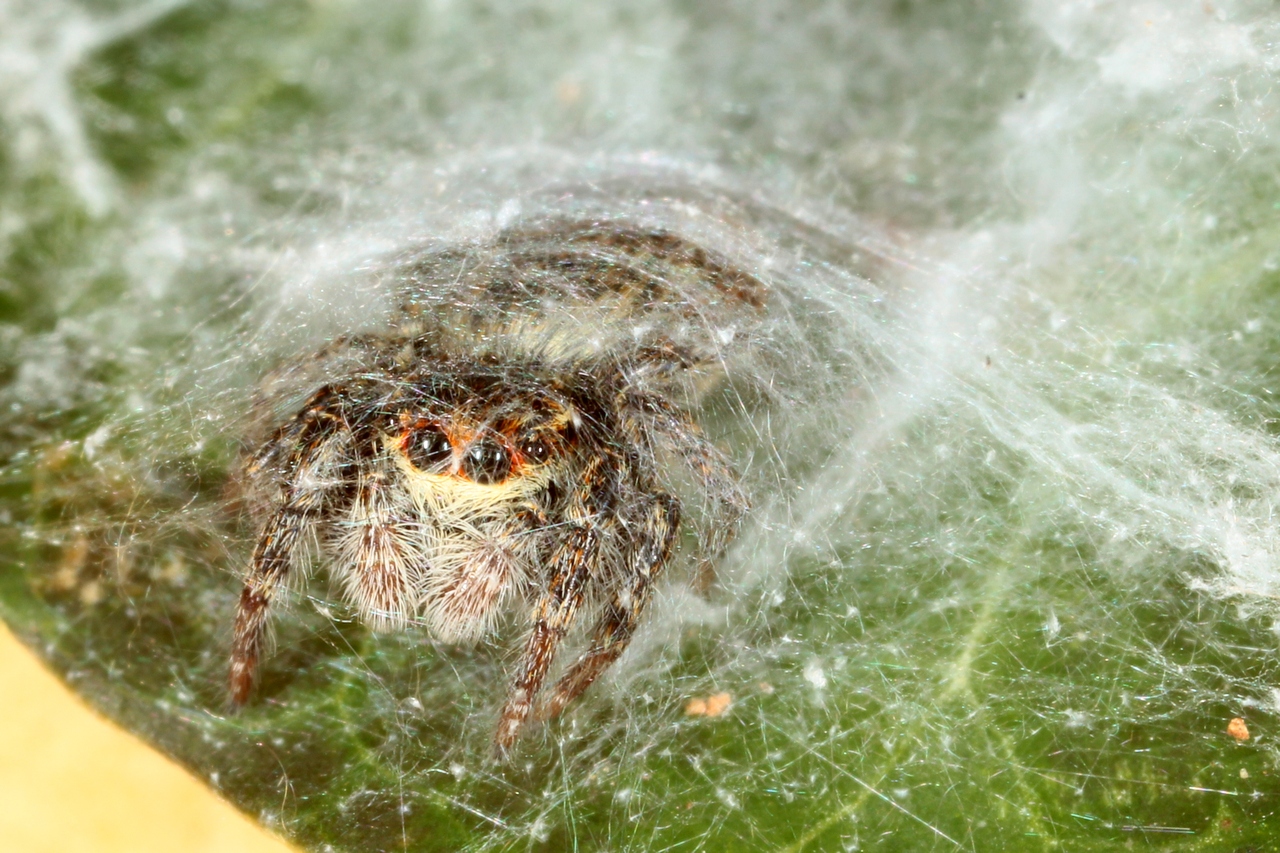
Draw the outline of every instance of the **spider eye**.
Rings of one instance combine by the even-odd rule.
[[[505,449],[493,437],[486,437],[473,442],[468,448],[464,456],[463,463],[464,472],[469,479],[480,484],[492,484],[504,480],[510,472],[511,461]]]
[[[409,460],[419,470],[428,470],[451,458],[452,454],[452,447],[447,437],[438,425],[430,425],[412,434],[406,448]]]
[[[519,446],[520,453],[528,460],[534,463],[543,463],[550,457],[551,453],[550,447],[541,438],[531,437],[523,440]]]

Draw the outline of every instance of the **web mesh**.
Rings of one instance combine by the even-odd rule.
[[[0,10],[0,305],[9,562],[0,578],[4,617],[88,699],[172,754],[241,806],[314,850],[792,850],[1265,849],[1275,831],[1278,581],[1276,398],[1275,12],[1263,4],[933,3],[570,6],[549,1],[523,4],[354,4],[20,5]],[[257,384],[268,369],[342,334],[383,328],[393,308],[376,270],[403,251],[467,243],[527,218],[581,211],[666,225],[758,274],[777,294],[766,324],[698,415],[742,471],[756,505],[708,597],[673,576],[628,655],[564,717],[533,734],[508,765],[488,760],[491,731],[518,644],[509,632],[470,650],[434,644],[420,633],[372,635],[327,587],[322,570],[294,591],[254,705],[229,717],[222,696],[232,608],[253,532],[229,482]]]

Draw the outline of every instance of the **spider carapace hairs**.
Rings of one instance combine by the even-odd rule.
[[[555,717],[619,657],[631,640],[658,578],[677,550],[682,525],[695,524],[698,572],[706,574],[735,533],[749,504],[736,472],[690,417],[696,401],[731,364],[730,349],[745,344],[767,303],[768,290],[757,278],[669,231],[609,221],[550,221],[502,232],[492,241],[398,259],[388,274],[403,304],[385,332],[344,337],[280,371],[295,377],[288,409],[268,392],[261,408],[284,412],[251,441],[244,468],[258,532],[235,617],[229,684],[233,705],[246,703],[262,659],[269,612],[288,576],[321,562],[364,621],[378,631],[421,625],[444,642],[480,639],[512,606],[527,622],[524,650],[514,669],[494,739],[499,754],[507,753],[528,720]],[[581,654],[544,690],[563,640],[580,613],[594,620]],[[699,513],[681,511],[693,495]]]

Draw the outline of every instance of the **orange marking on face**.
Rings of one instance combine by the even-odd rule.
[[[575,443],[573,434],[565,435],[574,420],[572,410],[561,410],[556,416],[532,428],[529,419],[507,418],[490,425],[430,418],[406,412],[399,415],[400,429],[393,444],[415,469],[441,476],[449,476],[484,485],[496,485],[531,474],[537,467],[563,455]]]

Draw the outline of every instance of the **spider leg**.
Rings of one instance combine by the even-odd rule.
[[[530,714],[534,697],[541,688],[559,646],[572,623],[583,601],[592,570],[599,557],[599,532],[592,526],[584,524],[569,529],[552,555],[550,563],[550,584],[535,606],[533,627],[506,702],[502,710],[495,738],[495,749],[500,757],[507,753]]]
[[[290,478],[297,472],[307,456],[314,452],[315,437],[326,435],[343,424],[336,410],[341,404],[343,389],[328,384],[318,390],[306,401],[297,414],[277,428],[245,468],[251,478],[280,467]]]
[[[592,684],[601,673],[614,663],[629,645],[642,612],[649,600],[654,583],[670,558],[680,526],[680,505],[674,497],[661,493],[654,495],[642,519],[642,529],[638,543],[632,552],[628,574],[605,608],[594,630],[591,646],[555,685],[548,700],[538,709],[537,718],[544,720],[554,718]]]
[[[721,557],[736,534],[750,504],[730,461],[702,432],[688,416],[668,402],[654,395],[633,392],[626,395],[623,411],[622,427],[631,441],[639,446],[651,445],[653,435],[668,443],[702,484],[703,490],[711,499],[710,515],[702,527],[698,549],[700,557],[696,580],[696,586],[704,591],[715,579],[715,560]]]
[[[238,604],[234,627],[229,677],[230,700],[235,707],[247,700],[262,652],[271,603],[288,572],[303,533],[322,511],[328,495],[341,480],[335,478],[340,456],[351,438],[341,414],[343,389],[325,385],[309,398],[297,415],[281,426],[250,463],[248,471],[254,478],[276,468],[275,477],[283,483],[276,507],[260,533]]]
[[[713,497],[714,509],[699,546],[706,568],[722,555],[736,534],[744,516],[750,508],[749,501],[730,462],[719,449],[709,442],[697,427],[686,418],[665,428],[663,432],[679,451],[687,466],[702,480],[705,491]]]
[[[229,693],[232,704],[237,707],[244,704],[252,687],[263,648],[270,607],[288,573],[304,533],[322,512],[334,488],[341,483],[338,471],[343,450],[350,437],[337,414],[318,406],[304,412],[299,418],[309,421],[308,428],[298,434],[306,440],[290,461],[288,483],[282,490],[281,500],[268,519],[255,545],[248,573],[237,605],[229,670]]]

